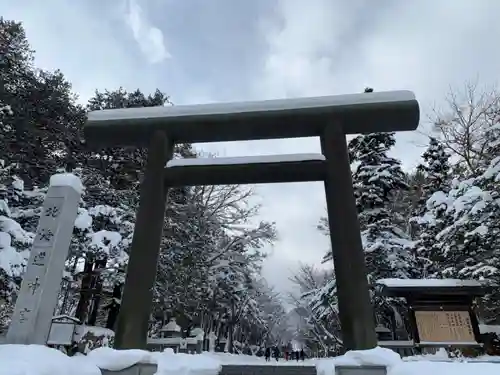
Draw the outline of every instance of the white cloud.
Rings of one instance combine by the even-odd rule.
[[[152,25],[148,18],[144,13],[142,8],[136,0],[127,0],[127,7],[125,15],[125,21],[132,31],[134,38],[138,44],[142,52],[150,63],[159,63],[166,59],[171,57],[165,45],[163,32],[158,28]]]
[[[374,87],[376,91],[406,89],[415,91],[422,108],[422,119],[424,123],[433,105],[441,103],[450,85],[456,86],[479,75],[481,80],[490,83],[499,78],[500,52],[492,46],[500,33],[500,24],[493,19],[500,11],[500,1],[444,0],[438,2],[427,0],[411,2],[354,0],[349,2],[341,0],[279,0],[274,19],[261,21],[268,46],[268,51],[252,86],[252,96],[270,98],[327,95],[360,92],[367,86]],[[276,249],[264,270],[267,277],[282,288],[288,288],[284,271],[276,274],[275,270],[285,258],[306,259],[317,265],[329,243],[311,230],[310,222],[324,214],[324,191],[303,186],[300,190],[287,187],[270,186],[265,188],[270,209],[263,212],[269,219],[277,222],[285,238],[276,245]],[[406,169],[416,166],[426,140],[420,133],[411,132],[397,134],[398,141],[393,153],[402,160]],[[304,147],[319,149],[316,140],[283,140],[269,144],[261,143],[249,151],[253,153],[294,152],[303,152]],[[296,208],[289,211],[291,201]]]
[[[491,79],[491,75],[498,77],[491,65],[500,59],[500,53],[490,47],[500,32],[500,25],[494,21],[494,16],[500,9],[500,3],[493,1],[452,0],[407,2],[383,1],[376,3],[364,0],[347,2],[340,0],[312,0],[307,3],[297,0],[282,0],[278,2],[279,17],[271,28],[266,28],[269,50],[256,81],[255,92],[263,92],[270,97],[316,95],[361,91],[367,85],[372,85],[378,90],[405,88],[413,89],[424,102],[441,97],[449,85],[479,74],[485,79]]]
[[[51,70],[60,69],[71,83],[84,102],[93,94],[96,89],[112,89],[121,86],[127,86],[133,72],[140,72],[130,55],[130,48],[122,44],[118,38],[121,30],[115,30],[106,9],[100,10],[99,18],[88,5],[92,5],[85,2],[68,2],[64,0],[50,0],[43,2],[32,0],[23,0],[13,3],[7,0],[0,0],[0,14],[9,19],[17,20],[22,22],[27,34],[28,41],[35,51],[35,62],[38,67]]]
[[[313,0],[308,3],[296,0],[278,0],[278,15],[279,19],[275,21],[274,27],[268,27],[265,37],[268,43],[269,51],[263,65],[261,75],[256,81],[255,91],[260,93],[265,92],[267,97],[282,97],[330,95],[335,91],[333,74],[338,63],[335,59],[341,49],[345,52],[350,47],[345,43],[356,26],[356,12],[366,2],[357,0],[349,2],[326,0]]]

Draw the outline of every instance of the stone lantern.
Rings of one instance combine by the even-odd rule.
[[[160,333],[159,333],[161,338],[179,338],[182,336],[181,327],[176,323],[176,319],[175,318],[171,318],[168,324],[167,324],[160,329]]]
[[[188,336],[196,338],[199,340],[204,340],[204,330],[201,328],[197,327],[192,329],[191,328],[190,335]]]

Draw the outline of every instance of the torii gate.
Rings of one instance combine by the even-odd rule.
[[[369,349],[377,345],[359,225],[353,192],[352,180],[345,135],[350,134],[416,130],[419,120],[419,106],[413,93],[409,90],[307,98],[235,103],[103,110],[90,112],[84,130],[86,141],[92,147],[132,146],[148,148],[148,158],[140,193],[140,199],[114,347],[121,349],[145,349],[152,298],[163,227],[167,192],[170,187],[194,185],[241,184],[324,181],[330,233],[336,277],[340,320],[345,349]],[[212,164],[195,159],[170,161],[175,143],[219,142],[291,138],[298,137],[320,137],[322,154],[229,159],[217,158]]]

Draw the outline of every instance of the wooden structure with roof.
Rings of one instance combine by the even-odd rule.
[[[386,297],[404,298],[406,302],[409,316],[410,332],[412,339],[407,345],[418,349],[427,348],[461,348],[482,347],[478,321],[474,308],[475,299],[484,296],[488,287],[475,280],[434,279],[382,279],[377,282],[377,292]],[[395,342],[394,346],[402,347],[404,343]],[[388,346],[381,342],[380,346]]]

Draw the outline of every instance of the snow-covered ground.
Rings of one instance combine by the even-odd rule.
[[[141,362],[159,365],[157,375],[217,375],[223,365],[261,365],[266,364],[263,358],[241,355],[235,355],[216,353],[205,353],[201,355],[175,354],[170,350],[160,353],[153,353],[140,350],[119,351],[104,347],[93,350],[87,356],[81,355],[70,357],[54,349],[36,345],[0,345],[0,375],[101,375],[101,369],[117,371]],[[388,375],[429,375],[433,374],[446,375],[496,375],[500,373],[500,357],[484,357],[472,360],[450,360],[443,354],[410,357],[402,359],[399,355],[388,349],[377,348],[366,351],[352,351],[342,356],[332,358],[312,359],[297,364],[303,366],[316,366],[318,375],[335,375],[335,365],[387,365]],[[296,366],[297,362],[269,362],[269,366]]]
[[[334,369],[336,365],[382,365],[387,366],[387,375],[469,375],[474,374],[489,375],[500,374],[500,358],[496,357],[484,357],[466,361],[464,360],[453,360],[448,358],[445,353],[439,352],[434,355],[427,355],[402,358],[392,350],[378,347],[370,350],[360,351],[351,351],[342,356],[334,358],[320,359],[316,361],[317,375],[335,375]]]

